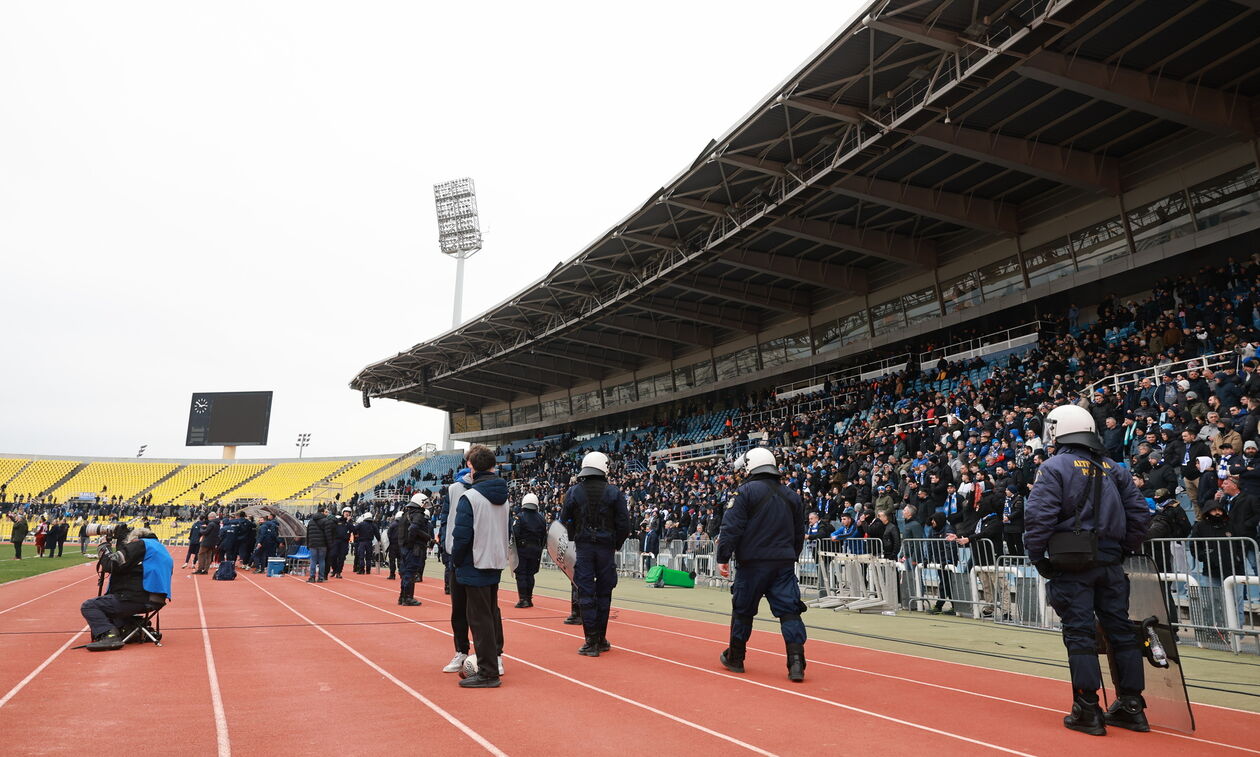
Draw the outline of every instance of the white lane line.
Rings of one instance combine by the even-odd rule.
[[[54,652],[29,674],[0,699],[0,708],[2,708],[32,680],[46,668],[62,653],[74,643],[82,634],[88,630],[88,626],[86,626],[72,636],[58,649]]]
[[[223,705],[221,693],[204,611],[199,582],[193,581],[197,600],[199,617],[207,666],[216,730],[217,748],[219,757],[230,757],[231,751],[226,717]]]
[[[889,716],[815,696],[749,679],[707,669],[619,645],[617,649],[625,651],[662,662],[720,677],[726,680],[752,685],[776,691],[859,714],[865,715],[949,738],[958,740],[1010,754],[1033,757],[1027,753],[947,731]],[[574,634],[514,619],[504,618],[505,622],[510,622],[572,638],[583,638]],[[447,603],[431,599],[434,603],[447,605]]]
[[[627,704],[634,706],[707,734],[766,757],[777,757],[774,753],[765,750],[728,735],[689,721],[643,703],[573,678],[546,667],[531,662],[515,656],[504,654],[506,659],[526,665],[574,684],[605,695]],[[317,587],[384,613],[407,621],[449,637],[449,629],[440,628],[407,617],[329,588],[324,586]],[[351,579],[355,584],[364,582]]]
[[[41,573],[0,583],[0,590],[17,584],[38,579],[61,572],[82,567],[84,565],[93,563],[82,563],[80,564],[70,565]]]
[[[87,580],[89,576],[59,587],[36,597],[0,611],[1,615],[26,605],[34,602],[38,600]]]
[[[418,692],[327,630],[307,617],[253,580],[242,574],[242,577],[307,623],[324,634],[380,674],[432,710],[468,736],[490,753],[499,757],[507,757],[507,755],[478,733],[431,700]]]

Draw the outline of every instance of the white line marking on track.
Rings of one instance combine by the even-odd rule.
[[[59,587],[36,597],[0,611],[0,615],[4,614],[28,604],[32,603],[38,600],[87,580],[89,576]]]
[[[686,720],[643,703],[617,694],[568,676],[548,668],[505,653],[503,657],[536,669],[577,685],[586,688],[700,731],[766,757],[777,757],[774,753],[765,750],[728,735]],[[389,615],[399,618],[449,637],[449,630],[436,627],[404,616],[324,586],[317,587]],[[352,579],[352,582],[370,586],[363,582]]]
[[[216,731],[217,749],[219,757],[230,757],[231,751],[225,712],[223,705],[221,693],[204,611],[199,582],[194,581],[197,603],[208,673]]]
[[[58,649],[47,658],[36,668],[16,685],[2,698],[0,698],[0,708],[2,708],[33,679],[53,662],[56,658],[76,641],[78,637],[88,630],[88,626],[86,626],[72,636]]]
[[[61,572],[78,568],[85,564],[91,564],[90,562],[81,564],[71,565],[37,574],[0,583],[0,589],[2,589],[25,582],[34,580]]]
[[[421,694],[362,654],[351,646],[304,615],[256,582],[242,574],[242,577],[307,623],[324,634],[370,667],[429,708],[463,732],[490,753],[499,757],[507,757],[507,755],[478,733],[431,700]]]

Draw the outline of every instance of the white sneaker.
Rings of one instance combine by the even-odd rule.
[[[459,672],[468,656],[468,655],[461,653],[457,653],[447,665],[441,671],[445,673],[455,673]]]
[[[501,655],[497,661],[498,673],[500,676],[504,675],[504,670],[503,659]]]

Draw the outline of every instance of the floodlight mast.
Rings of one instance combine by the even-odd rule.
[[[442,253],[457,260],[452,323],[452,329],[460,327],[462,320],[462,303],[465,260],[471,257],[481,249],[482,243],[474,183],[471,178],[462,178],[433,185],[439,232],[439,245]],[[448,412],[443,429],[442,449],[450,449],[450,416]]]

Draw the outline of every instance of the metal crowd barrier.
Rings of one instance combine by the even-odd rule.
[[[990,540],[971,540],[964,546],[955,541],[939,538],[926,539],[903,539],[900,556],[906,572],[906,584],[903,606],[912,610],[932,610],[960,613],[979,618],[992,614],[997,562],[995,548]],[[943,609],[947,602],[950,606],[948,610]]]
[[[1260,652],[1260,575],[1257,570],[1257,541],[1251,537],[1222,538],[1154,539],[1144,544],[1143,551],[1152,558],[1158,570],[1171,622],[1181,628],[1190,630],[1197,646],[1241,652],[1243,640],[1250,638]]]
[[[900,606],[901,580],[899,562],[882,557],[882,543],[879,539],[850,538],[841,540],[824,540],[809,543],[806,547],[812,547],[819,587],[819,597],[809,603],[816,608],[839,610],[843,609],[864,612],[884,612],[893,611]],[[803,552],[802,563],[807,556]]]

